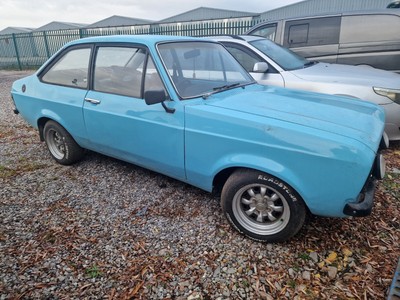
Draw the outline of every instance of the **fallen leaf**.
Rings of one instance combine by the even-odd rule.
[[[327,258],[326,261],[329,263],[331,263],[335,261],[337,257],[337,253],[335,252],[331,252]]]
[[[352,256],[353,252],[347,248],[344,248],[342,251],[343,255],[346,257]]]

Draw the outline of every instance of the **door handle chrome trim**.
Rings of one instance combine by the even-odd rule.
[[[87,102],[89,102],[93,104],[100,104],[101,102],[102,101],[90,98],[85,98],[84,100]]]

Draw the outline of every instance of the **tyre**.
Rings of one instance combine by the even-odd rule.
[[[255,240],[267,242],[281,242],[287,240],[292,237],[300,230],[304,223],[307,211],[304,202],[300,197],[289,185],[275,177],[258,171],[252,170],[242,169],[236,171],[229,177],[222,190],[221,197],[221,203],[222,209],[227,218],[230,222],[238,231]]]
[[[68,132],[59,124],[53,121],[47,121],[44,127],[44,138],[49,151],[53,158],[59,163],[63,165],[70,165],[78,161],[83,157],[84,153],[84,149],[79,146]]]

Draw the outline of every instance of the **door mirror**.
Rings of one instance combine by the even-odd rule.
[[[151,105],[155,104],[160,103],[167,113],[174,113],[176,109],[167,107],[165,103],[163,102],[167,100],[167,98],[164,90],[149,90],[144,93],[144,96],[145,102],[147,105]]]
[[[253,72],[258,73],[266,73],[268,71],[269,67],[267,63],[265,62],[259,62],[255,63],[253,68]]]
[[[166,99],[165,91],[163,90],[150,90],[145,92],[144,97],[145,101],[147,105],[151,105],[164,102]]]

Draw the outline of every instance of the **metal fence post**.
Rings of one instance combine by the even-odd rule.
[[[47,32],[43,31],[43,36],[45,47],[47,58],[50,58],[50,54],[48,42],[46,33]]]
[[[22,70],[22,68],[19,55],[16,39],[16,37],[14,33],[13,32],[12,37],[15,50],[15,52],[18,64],[19,70]]]

